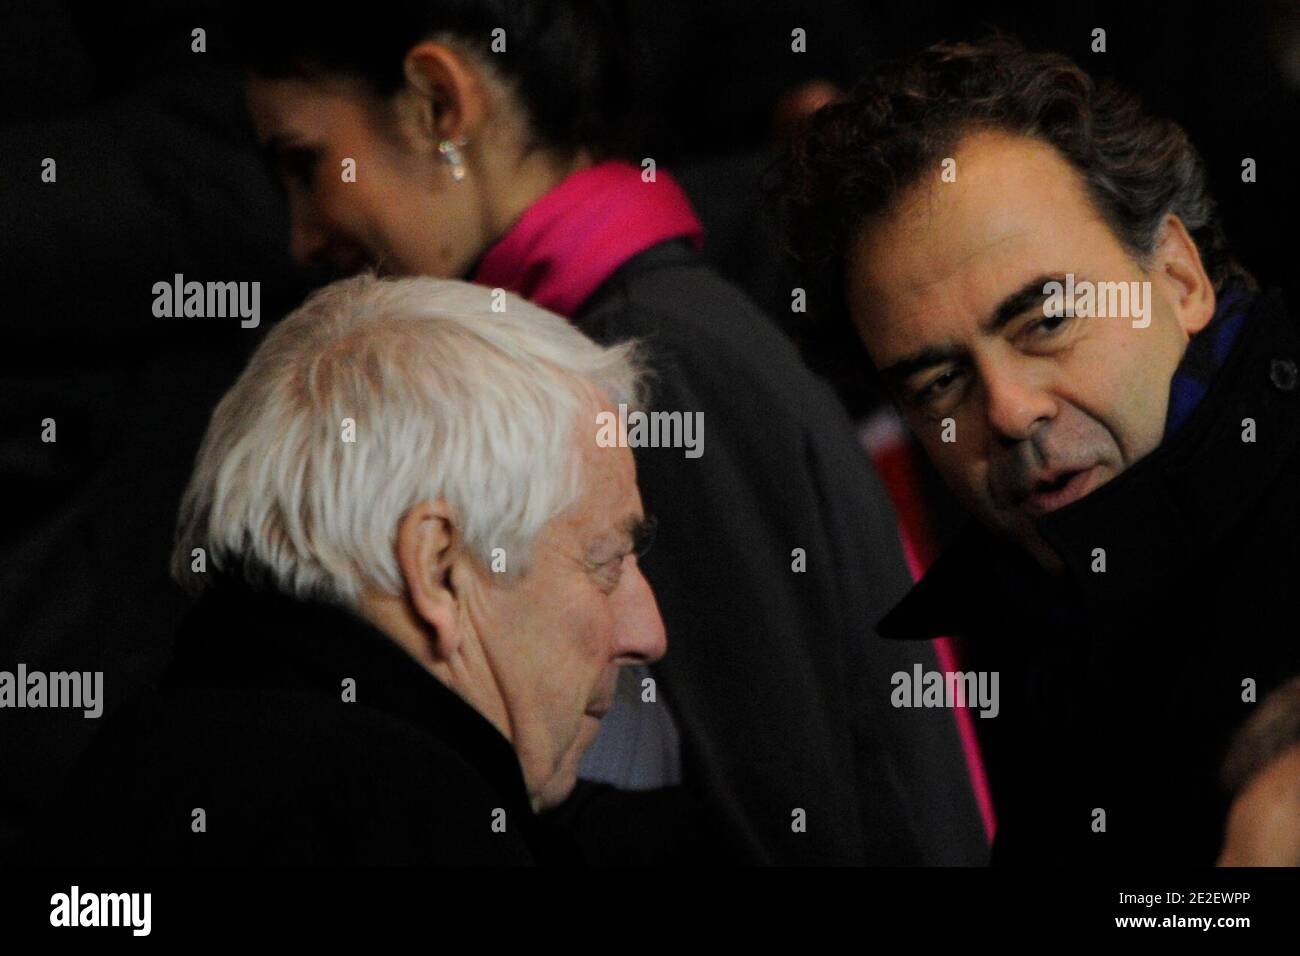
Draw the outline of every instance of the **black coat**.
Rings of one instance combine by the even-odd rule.
[[[1188,423],[1160,448],[1087,497],[1040,519],[1039,530],[1068,566],[1064,576],[1054,580],[1015,549],[975,529],[948,552],[880,628],[890,637],[967,636],[979,667],[1001,672],[1000,716],[975,722],[984,736],[999,822],[993,857],[995,862],[1214,863],[1221,840],[1228,798],[1216,779],[1231,734],[1256,706],[1243,699],[1246,680],[1255,681],[1255,701],[1300,669],[1296,588],[1300,578],[1300,331],[1276,292],[1258,298],[1232,354]],[[1243,419],[1255,420],[1256,442],[1243,442]],[[1093,571],[1096,548],[1104,549],[1105,572]],[[1104,810],[1105,832],[1093,830],[1097,809]]]
[[[302,603],[226,581],[194,606],[180,628],[174,661],[158,690],[125,706],[100,732],[65,789],[70,798],[35,836],[36,861],[105,864],[343,864],[518,865],[573,862],[564,840],[549,832],[531,811],[515,751],[496,728],[373,626],[338,606]],[[194,809],[205,811],[206,832],[193,832]],[[344,681],[355,681],[354,702],[344,701]]]
[[[903,712],[889,708],[890,674],[919,662],[934,667],[932,648],[880,641],[874,626],[910,585],[889,500],[830,390],[806,370],[792,346],[740,292],[712,272],[684,242],[667,242],[632,258],[599,289],[576,316],[578,326],[601,342],[640,339],[654,374],[649,410],[704,412],[704,453],[689,460],[680,448],[636,448],[638,480],[646,509],[660,520],[658,539],[642,563],[667,625],[668,653],[653,670],[681,731],[684,786],[709,807],[685,840],[708,833],[724,846],[682,846],[678,803],[655,815],[651,796],[637,796],[630,818],[590,793],[578,795],[588,818],[578,823],[599,860],[680,859],[717,853],[737,861],[791,863],[979,863],[987,859],[987,849],[951,713]],[[807,570],[794,571],[794,549],[804,550]],[[806,831],[793,828],[798,809],[806,814]]]

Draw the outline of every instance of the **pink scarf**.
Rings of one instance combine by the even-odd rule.
[[[643,182],[640,168],[624,161],[607,161],[570,175],[526,210],[519,220],[485,253],[472,278],[477,284],[509,290],[561,315],[572,318],[583,304],[617,269],[640,252],[669,239],[688,238],[700,247],[703,230],[683,190],[667,172],[658,171],[654,182]]]

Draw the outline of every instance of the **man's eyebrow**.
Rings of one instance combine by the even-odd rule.
[[[628,534],[631,540],[631,550],[638,555],[643,554],[653,541],[658,527],[658,520],[652,515],[630,516],[624,524],[624,529]]]
[[[990,316],[980,323],[980,330],[985,334],[996,334],[1009,322],[1047,297],[1043,290],[1047,283],[1055,281],[1065,285],[1065,277],[1043,274],[1028,282],[1002,300]],[[964,356],[966,351],[963,347],[954,345],[926,347],[892,363],[881,370],[881,375],[890,386],[896,386],[918,371],[949,362]]]
[[[1063,288],[1066,283],[1066,276],[1043,274],[1024,284],[1021,288],[1004,298],[990,317],[981,323],[980,330],[987,334],[995,334],[1014,318],[1022,314],[1031,307],[1040,304],[1047,296],[1043,289],[1049,282],[1059,282]]]
[[[601,535],[588,549],[588,557],[593,557],[603,551],[617,538],[619,547],[629,544],[629,552],[640,552],[653,540],[658,523],[653,516],[630,515],[620,523],[615,531]]]

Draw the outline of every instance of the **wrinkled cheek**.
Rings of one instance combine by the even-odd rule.
[[[1117,472],[1151,449],[1144,447],[1151,442],[1153,433],[1155,442],[1163,426],[1163,416],[1155,432],[1135,413],[1144,403],[1140,390],[1125,392],[1117,388],[1109,398],[1110,404],[1104,407],[1083,408],[1079,406],[1070,406],[1076,422],[1072,435],[1071,446],[1079,451],[1079,458],[1097,462],[1111,471]]]
[[[573,740],[562,752],[553,772],[547,781],[542,785],[538,794],[538,809],[547,809],[560,805],[570,795],[577,781],[579,764],[582,756],[594,740],[599,728],[598,721],[584,716]]]
[[[1092,449],[1094,457],[1121,469],[1154,449],[1162,435],[1172,368],[1164,375],[1165,358],[1129,345],[1127,349],[1101,356],[1072,371],[1071,381],[1077,383],[1076,393],[1070,396],[1073,413],[1082,418],[1076,437],[1077,446]],[[1154,329],[1133,330],[1132,335],[1155,333]]]

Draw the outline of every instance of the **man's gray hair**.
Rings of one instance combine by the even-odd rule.
[[[526,573],[534,538],[545,524],[580,498],[582,486],[576,437],[582,417],[597,401],[639,405],[641,380],[632,342],[606,348],[594,343],[562,318],[510,294],[456,281],[416,278],[383,280],[367,275],[337,282],[315,293],[268,334],[237,381],[215,409],[180,509],[172,567],[173,577],[192,593],[203,590],[212,575],[195,571],[203,562],[300,598],[319,598],[353,606],[369,586],[397,595],[404,587],[395,551],[396,532],[403,514],[420,502],[444,499],[455,512],[468,550],[486,566],[496,548],[504,549],[510,574]]]

